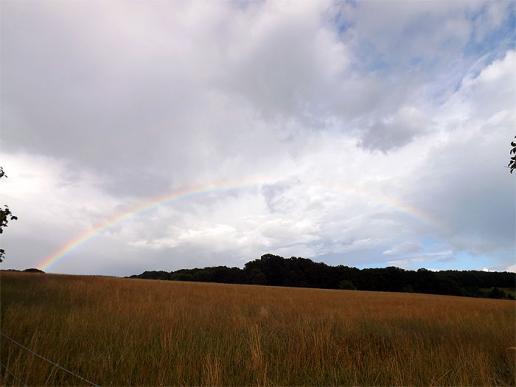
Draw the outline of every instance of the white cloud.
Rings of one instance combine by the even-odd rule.
[[[388,3],[274,2],[231,3],[105,2],[24,3],[8,1],[2,4],[2,163],[11,178],[2,183],[6,200],[21,218],[5,233],[6,249],[16,267],[29,267],[74,236],[111,215],[125,212],[131,206],[188,185],[204,186],[204,192],[136,214],[104,230],[55,268],[63,271],[112,273],[213,264],[237,264],[266,252],[309,257],[345,264],[435,263],[434,253],[450,251],[490,257],[497,268],[509,264],[514,232],[514,184],[504,168],[516,118],[516,51],[499,48],[490,37],[503,29],[512,6],[504,2],[403,3],[400,7]],[[209,182],[234,181],[228,189],[208,190]],[[435,250],[424,247],[428,240],[439,241]],[[482,45],[482,51],[469,52],[469,45]]]
[[[389,249],[384,251],[383,254],[385,255],[394,256],[410,254],[420,252],[421,248],[420,244],[412,242],[404,242]]]

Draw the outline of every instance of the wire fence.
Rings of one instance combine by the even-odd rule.
[[[0,335],[8,340],[14,344],[42,360],[67,373],[75,377],[92,386],[100,387],[99,385],[65,368],[59,364],[35,352],[4,333],[0,331]],[[5,365],[2,364],[8,373],[14,377],[16,376],[10,372]]]

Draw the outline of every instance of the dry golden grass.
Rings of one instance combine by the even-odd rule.
[[[1,330],[36,352],[101,385],[515,385],[516,303],[512,301],[393,293],[345,291],[152,281],[80,276],[69,276],[5,273],[1,274]],[[1,362],[24,383],[32,385],[77,385],[83,383],[4,340],[1,344]],[[0,382],[5,385],[15,384],[14,378],[1,369]]]

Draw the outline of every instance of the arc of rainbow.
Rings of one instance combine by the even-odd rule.
[[[331,190],[344,193],[353,194],[360,196],[364,196],[376,200],[380,199],[379,201],[410,215],[430,225],[443,229],[448,227],[432,215],[416,207],[402,201],[392,196],[377,192],[373,193],[367,190],[356,187],[349,187],[329,182],[324,182],[322,186]]]
[[[122,213],[117,213],[82,232],[71,239],[43,259],[36,265],[39,269],[44,270],[56,263],[69,252],[108,228],[134,215],[145,211],[166,203],[186,198],[191,196],[224,190],[241,189],[257,185],[251,181],[246,183],[239,180],[240,184],[236,185],[230,180],[219,180],[204,184],[190,185],[166,194],[157,196],[139,203],[130,207]]]
[[[238,180],[238,184],[234,184],[235,180],[222,180],[214,181],[208,184],[202,184],[190,185],[166,194],[157,196],[139,203],[130,207],[122,213],[117,213],[88,229],[75,236],[43,259],[36,266],[44,271],[60,260],[71,251],[113,225],[142,212],[176,200],[185,199],[192,196],[220,191],[225,191],[255,187],[266,184],[266,180],[263,180],[258,177],[247,181]],[[412,216],[426,223],[436,226],[443,227],[438,220],[421,210],[384,194],[372,193],[366,190],[355,187],[348,187],[331,183],[319,183],[313,183],[334,192],[351,194],[368,197],[377,200]]]

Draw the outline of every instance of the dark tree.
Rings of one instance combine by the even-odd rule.
[[[7,226],[9,221],[12,220],[16,220],[17,218],[16,216],[12,214],[11,210],[9,209],[7,205],[2,206],[4,207],[0,206],[0,234],[3,233],[3,229]],[[2,167],[0,167],[0,179],[2,178],[6,178],[7,176],[4,171]],[[4,249],[0,249],[0,262],[2,262],[5,255],[5,253]]]
[[[514,142],[511,142],[512,149],[510,151],[511,158],[510,159],[508,166],[510,168],[510,172],[512,175],[513,170],[516,169],[516,142],[512,141]],[[515,138],[516,140],[516,135]]]
[[[460,271],[452,270],[435,272],[424,269],[413,271],[394,267],[361,269],[344,266],[330,266],[324,263],[313,261],[309,259],[297,257],[285,258],[267,253],[260,258],[246,263],[243,269],[223,266],[177,270],[172,272],[160,271],[147,271],[132,278],[229,283],[338,289],[408,292],[469,296],[478,297],[505,298],[513,299],[511,293],[516,287],[516,273],[504,272]]]

